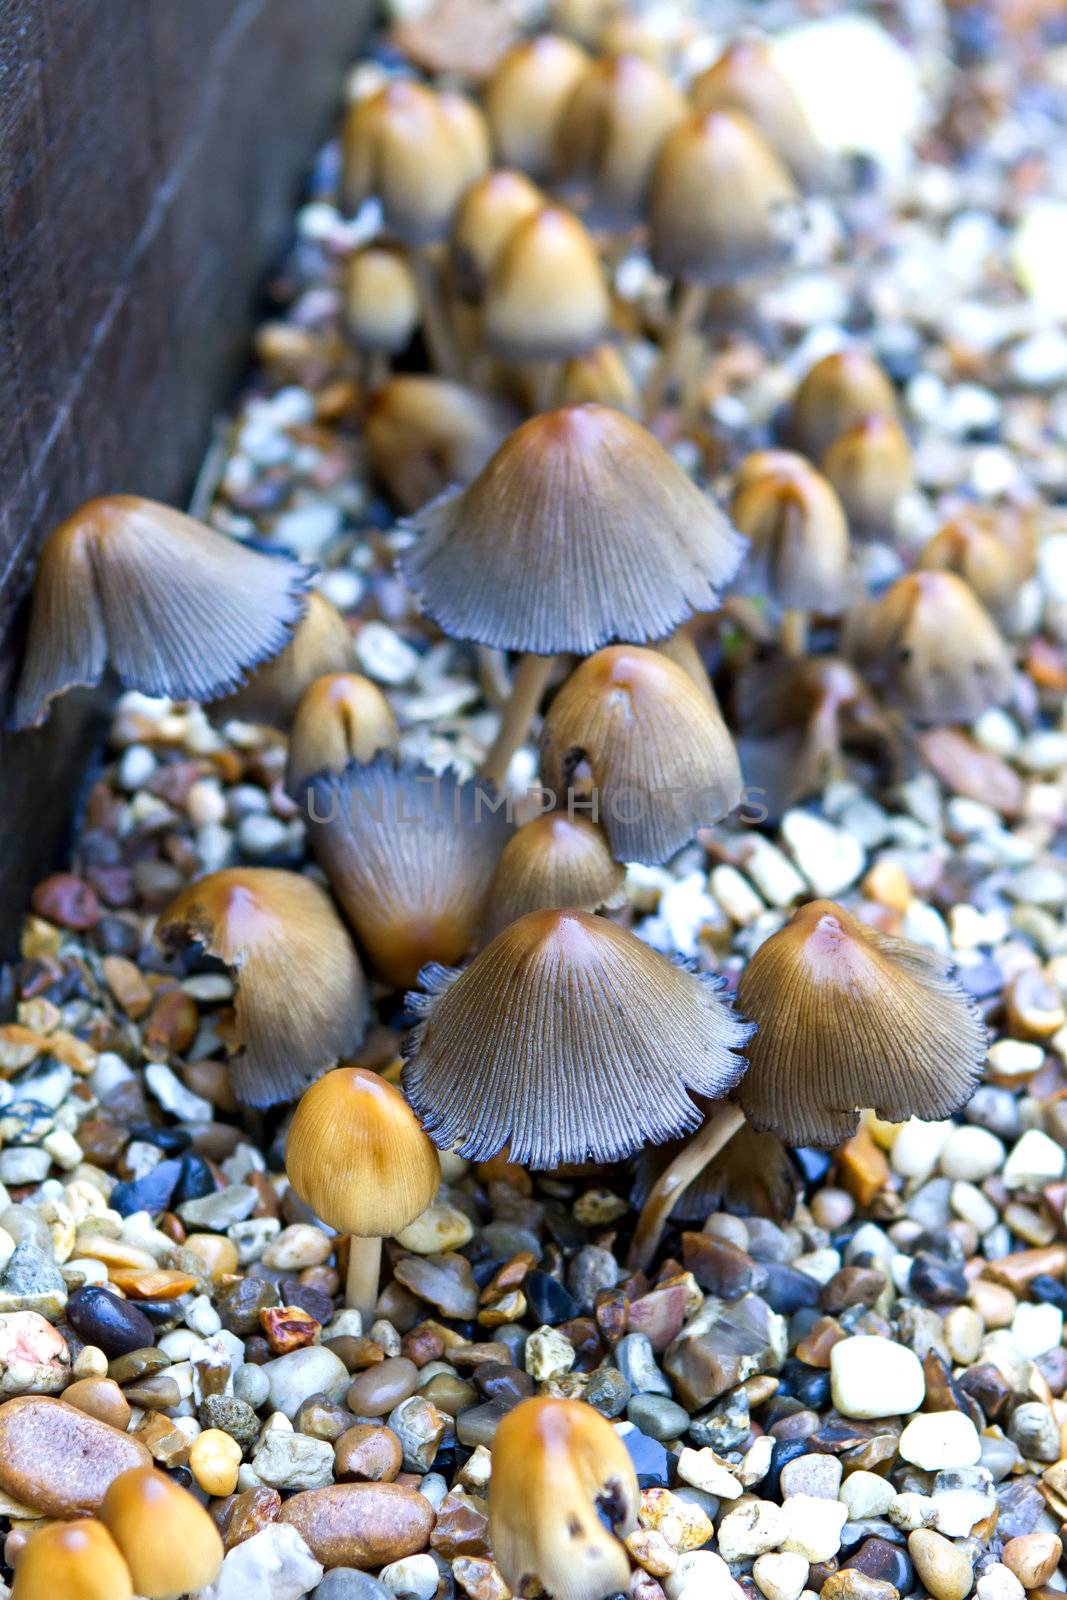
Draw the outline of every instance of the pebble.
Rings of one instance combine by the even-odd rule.
[[[220,1232],[246,1220],[259,1202],[259,1193],[253,1186],[242,1184],[232,1184],[224,1189],[181,1202],[177,1208],[177,1213],[186,1226],[193,1229],[208,1229]]]
[[[440,1574],[433,1557],[427,1554],[417,1554],[388,1563],[378,1574],[379,1583],[400,1600],[431,1600],[437,1592]]]
[[[980,1440],[974,1424],[963,1412],[947,1410],[919,1414],[910,1420],[900,1436],[899,1453],[904,1460],[929,1471],[967,1467],[976,1464],[980,1457]]]
[[[368,1367],[353,1380],[347,1392],[347,1405],[355,1415],[371,1417],[384,1416],[415,1393],[420,1381],[419,1369],[406,1357],[394,1357]]]
[[[43,1516],[65,1518],[96,1513],[112,1480],[124,1470],[152,1464],[149,1452],[139,1440],[58,1399],[24,1395],[0,1404],[0,1489]]]
[[[1009,1153],[1001,1174],[1002,1181],[1007,1189],[1021,1189],[1035,1192],[1060,1179],[1063,1175],[1065,1156],[1064,1149],[1038,1129],[1029,1129],[1020,1138]]]
[[[764,1553],[755,1559],[752,1570],[753,1579],[766,1600],[798,1600],[808,1581],[809,1564],[806,1558],[796,1553]]]
[[[862,845],[850,834],[807,811],[791,810],[784,815],[781,822],[781,835],[799,870],[818,897],[835,898],[860,877],[866,865],[866,857]]]
[[[252,1467],[260,1480],[280,1490],[306,1490],[324,1487],[333,1481],[333,1448],[329,1442],[279,1428],[267,1430],[252,1458]]]
[[[646,1334],[625,1334],[615,1347],[614,1358],[617,1366],[635,1393],[658,1394],[669,1397],[671,1393],[669,1381],[659,1367],[650,1341]]]
[[[283,1271],[297,1271],[324,1264],[333,1253],[334,1241],[320,1229],[306,1224],[295,1224],[284,1229],[269,1243],[262,1256],[262,1264],[269,1269]],[[182,1210],[183,1220],[190,1220],[187,1210]],[[233,1216],[232,1221],[244,1221],[245,1216]],[[222,1194],[232,1193],[232,1187]],[[232,1225],[229,1219],[223,1226]],[[190,1202],[194,1205],[202,1202]]]
[[[144,1076],[146,1086],[165,1111],[181,1123],[209,1122],[213,1114],[213,1108],[209,1100],[189,1090],[164,1062],[152,1062],[145,1066]],[[6,1181],[0,1169],[0,1180]]]
[[[786,1495],[782,1505],[783,1532],[779,1543],[782,1550],[802,1555],[810,1562],[817,1563],[831,1560],[839,1551],[841,1531],[847,1517],[847,1508],[840,1501],[804,1494]]]
[[[87,1285],[73,1292],[67,1303],[67,1316],[72,1326],[85,1343],[96,1345],[110,1357],[116,1357],[154,1345],[154,1332],[151,1322],[135,1304],[98,1285]]]
[[[298,1349],[264,1364],[261,1370],[267,1381],[269,1400],[272,1407],[292,1420],[303,1401],[313,1394],[322,1394],[331,1402],[340,1402],[349,1386],[350,1378],[346,1366],[333,1351],[319,1345]]]
[[[427,1545],[435,1518],[432,1504],[412,1488],[393,1483],[344,1483],[297,1494],[283,1503],[279,1516],[282,1522],[295,1528],[324,1566],[351,1565],[374,1568],[419,1552]]]
[[[665,1442],[683,1437],[689,1427],[690,1420],[689,1413],[676,1402],[657,1395],[640,1394],[632,1396],[626,1408],[626,1413],[629,1420],[644,1433],[653,1438]]]
[[[390,1591],[371,1575],[350,1567],[336,1567],[326,1573],[315,1592],[315,1600],[389,1600]]]
[[[225,1557],[219,1578],[205,1594],[205,1600],[271,1600],[302,1600],[323,1576],[323,1565],[313,1557],[308,1547],[295,1528],[282,1521],[272,1523],[231,1549]]]
[[[371,1424],[356,1424],[345,1430],[335,1442],[335,1473],[338,1480],[392,1481],[400,1473],[402,1462],[402,1446],[397,1436],[391,1429]]]
[[[1062,1554],[1062,1540],[1054,1533],[1034,1533],[1009,1539],[1004,1546],[1002,1556],[1004,1564],[1026,1590],[1038,1588],[1050,1582],[1059,1564]]]
[[[918,1575],[934,1600],[962,1600],[970,1592],[973,1582],[972,1565],[963,1551],[940,1534],[928,1529],[917,1529],[908,1535],[908,1550]]]
[[[541,1382],[557,1377],[570,1371],[576,1361],[576,1352],[570,1340],[561,1332],[546,1325],[535,1330],[527,1340],[524,1355],[525,1370],[536,1381]]]
[[[898,1415],[909,1415],[921,1406],[925,1393],[925,1381],[921,1364],[913,1351],[898,1343],[878,1335],[858,1335],[837,1342],[829,1353],[833,1403],[843,1416],[858,1419],[874,1419]]]
[[[717,1532],[719,1551],[725,1561],[732,1563],[777,1549],[786,1535],[786,1521],[781,1507],[769,1501],[751,1500],[726,1513],[719,1524]],[[842,1523],[845,1508],[842,1506]]]
[[[941,1149],[939,1157],[939,1168],[946,1177],[977,1184],[999,1171],[1004,1161],[1005,1151],[1000,1139],[984,1128],[965,1124],[952,1128]]]
[[[849,1474],[844,1480],[840,1490],[840,1497],[847,1509],[849,1520],[854,1522],[869,1518],[884,1516],[893,1503],[896,1493],[891,1483],[880,1475],[866,1470],[859,1470]]]
[[[428,1255],[459,1250],[473,1238],[473,1226],[469,1218],[455,1207],[435,1202],[396,1235],[396,1241],[402,1248],[421,1255]]]
[[[733,1500],[742,1494],[742,1486],[713,1450],[706,1447],[697,1451],[687,1447],[682,1450],[677,1460],[676,1468],[679,1479],[683,1482],[722,1499]]]

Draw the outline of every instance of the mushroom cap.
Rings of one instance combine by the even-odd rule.
[[[289,739],[286,786],[291,796],[299,797],[306,782],[318,772],[341,773],[352,762],[368,764],[379,752],[395,750],[398,740],[398,728],[391,707],[379,688],[363,675],[350,672],[337,672],[317,678],[305,691],[295,713]]]
[[[128,1470],[111,1481],[99,1515],[128,1563],[136,1594],[147,1600],[178,1600],[187,1593],[205,1588],[216,1580],[223,1560],[223,1544],[213,1521],[198,1500],[166,1475],[148,1466]]]
[[[470,150],[455,130],[455,114],[442,109],[436,93],[410,79],[395,78],[373,93],[352,103],[346,115],[342,137],[343,192],[346,205],[352,211],[373,195],[379,199],[387,228],[406,245],[418,247],[443,237],[469,176]]]
[[[643,641],[662,637],[693,612],[717,607],[721,588],[737,570],[745,544],[709,495],[702,493],[647,429],[609,406],[582,405],[540,414],[513,431],[466,490],[436,501],[412,519],[419,538],[399,556],[403,574],[424,609],[449,636],[542,655],[571,652],[587,655],[615,637]]]
[[[427,375],[405,375],[392,379],[370,397],[365,420],[365,439],[372,471],[381,479],[394,502],[407,514],[415,511],[451,486],[469,482],[485,465],[514,425],[514,416],[497,401],[457,383]]]
[[[568,99],[557,129],[555,149],[556,172],[568,187],[586,189],[590,196],[589,215],[591,223],[606,227],[631,227],[643,218],[656,153],[668,132],[685,118],[688,109],[684,97],[660,66],[638,54],[628,52],[604,56],[590,63]]]
[[[840,498],[851,529],[856,537],[889,538],[894,533],[894,514],[898,499],[913,487],[914,477],[910,445],[900,423],[893,417],[869,416],[854,424],[835,439],[822,456],[820,467]]]
[[[463,187],[465,188],[488,172],[492,161],[491,135],[485,115],[479,106],[467,96],[455,90],[439,90],[437,94],[438,107],[459,151],[463,167]]]
[[[609,1422],[585,1402],[535,1397],[521,1402],[502,1419],[493,1440],[493,1470],[489,1490],[489,1513],[493,1552],[505,1582],[515,1595],[532,1592],[532,1583],[558,1600],[594,1600],[629,1587],[630,1566],[625,1547],[608,1532],[597,1509],[602,1508],[613,1527],[624,1533],[634,1526],[641,1497],[634,1467],[623,1441]]]
[[[970,998],[953,978],[950,960],[940,953],[874,931],[832,901],[816,900],[798,910],[787,925],[760,945],[742,972],[737,1005],[758,1027],[748,1047],[749,1067],[736,1096],[755,1129],[775,1131],[791,1144],[830,1147],[854,1134],[860,1110],[869,1106],[889,1121],[944,1119],[966,1104],[979,1079],[986,1052],[986,1031]]]
[[[664,139],[654,166],[651,189],[652,256],[658,271],[668,276],[711,285],[729,284],[782,262],[789,254],[796,225],[798,195],[791,176],[758,129],[741,113],[717,109],[685,120]]]
[[[110,1534],[97,1520],[87,1519],[49,1523],[31,1535],[19,1557],[12,1592],[12,1600],[131,1600],[134,1593],[129,1570]]]
[[[323,1069],[356,1049],[366,1030],[369,1007],[366,982],[349,934],[325,891],[312,880],[295,872],[258,868],[230,868],[204,877],[183,891],[166,910],[155,928],[159,943],[170,952],[194,941],[232,970],[235,982],[235,1024],[242,1051],[232,1067],[237,1096],[250,1105],[265,1106],[292,1098]]]
[[[558,812],[535,818],[517,830],[501,852],[487,897],[487,915],[482,938],[492,938],[515,919],[531,911],[564,907],[593,912],[619,895],[625,878],[625,869],[613,859],[604,833],[584,817]]]
[[[500,59],[485,90],[484,103],[498,155],[504,164],[517,167],[536,178],[548,177],[553,169],[555,140],[560,117],[574,87],[589,64],[589,56],[573,40],[545,32],[517,44]]]
[[[688,1091],[720,1098],[736,1085],[745,1063],[735,1052],[749,1032],[721,996],[719,982],[674,964],[615,923],[580,911],[553,909],[528,913],[504,929],[458,974],[439,967],[426,967],[420,981],[427,994],[408,996],[425,1017],[405,1044],[404,1089],[427,1131],[439,1146],[485,1161],[507,1146],[513,1163],[549,1170],[567,1162],[616,1160],[699,1125],[702,1116]]]
[[[344,672],[355,664],[352,638],[342,614],[316,589],[308,593],[306,611],[283,650],[256,670],[244,685],[233,694],[214,702],[211,708],[212,719],[216,722],[234,719],[288,729],[302,696],[311,684],[324,674]]]
[[[357,348],[366,351],[380,351],[395,355],[409,344],[420,321],[420,307],[417,283],[409,263],[399,251],[380,244],[372,244],[354,253],[346,263],[344,287],[346,325]]]
[[[595,245],[581,221],[563,206],[546,205],[517,224],[496,256],[485,290],[482,327],[487,346],[498,355],[521,361],[560,360],[581,353],[602,340],[610,322],[611,302],[606,279]]]
[[[402,1230],[431,1203],[441,1182],[438,1153],[400,1092],[379,1075],[361,1068],[340,1067],[324,1075],[304,1093],[294,1114],[286,1140],[286,1170],[296,1194],[322,1219],[339,1232],[360,1237],[387,1238]]]
[[[918,722],[970,722],[994,705],[1003,704],[1012,694],[1013,668],[1008,647],[971,589],[951,572],[922,572],[904,575],[879,598],[854,609],[847,618],[843,634],[843,651],[864,678],[888,702]]]
[[[759,450],[746,457],[739,470],[731,503],[731,518],[751,545],[741,576],[745,589],[770,596],[781,608],[831,613],[843,610],[848,600],[848,527],[843,508],[831,484],[801,456],[782,450]]]
[[[804,107],[764,41],[749,37],[733,40],[722,53],[691,85],[690,100],[697,114],[722,109],[742,112],[754,123],[803,188],[811,191],[826,180],[828,164],[826,152],[821,148]]]
[[[546,202],[542,191],[522,172],[510,169],[500,169],[488,173],[472,185],[463,198],[453,225],[450,247],[452,275],[461,296],[470,303],[480,302],[497,258],[519,223],[542,209]]]
[[[725,817],[741,800],[742,780],[736,751],[709,684],[701,687],[679,663],[658,652],[627,645],[603,649],[582,662],[556,695],[544,720],[541,743],[542,781],[560,799],[566,790],[591,791],[592,815],[606,831],[615,859],[653,864],[665,861],[693,838],[699,828]]]
[[[807,371],[792,399],[788,422],[789,437],[797,448],[813,459],[818,459],[840,435],[867,417],[876,416],[898,419],[898,405],[895,391],[886,371],[872,354],[862,347],[851,346],[818,359]]]
[[[609,406],[635,417],[640,409],[640,393],[620,353],[614,345],[602,343],[592,349],[567,361],[560,380],[559,393],[561,406],[579,405],[591,403]]]
[[[399,987],[413,983],[425,962],[459,962],[472,947],[495,864],[511,828],[505,805],[488,786],[460,783],[453,770],[439,775],[382,755],[366,766],[351,765],[341,774],[319,774],[307,785],[306,802],[310,842],[349,923],[378,973]]]
[[[920,570],[951,570],[969,584],[982,604],[999,623],[1010,623],[1015,615],[1020,586],[1033,576],[1036,564],[1035,532],[1030,518],[1015,508],[968,506],[947,521],[923,548],[916,562]]]
[[[11,719],[16,729],[41,725],[53,700],[70,688],[97,684],[109,663],[125,687],[158,697],[210,701],[240,686],[250,670],[280,653],[305,609],[309,569],[287,558],[249,548],[170,507],[137,496],[115,495],[89,501],[50,534],[40,553],[35,577],[28,642]]]

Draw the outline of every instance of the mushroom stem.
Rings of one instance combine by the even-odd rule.
[[[529,363],[529,382],[531,409],[534,413],[546,412],[553,409],[557,404],[562,373],[562,363],[558,360],[546,360]]]
[[[362,1317],[365,1331],[373,1323],[378,1296],[381,1267],[382,1241],[380,1237],[364,1237],[352,1235],[349,1239],[349,1255],[345,1301],[347,1307],[358,1310]]]
[[[666,334],[657,363],[646,386],[644,405],[644,422],[651,426],[676,373],[676,365],[686,338],[700,319],[708,298],[708,287],[699,283],[687,283],[681,290],[671,325]]]
[[[644,1270],[652,1260],[668,1218],[678,1200],[714,1157],[740,1129],[745,1120],[743,1111],[737,1106],[727,1103],[707,1119],[702,1127],[670,1163],[655,1183],[642,1209],[631,1245],[628,1264],[631,1270]]]
[[[461,362],[457,351],[453,328],[442,293],[437,268],[427,247],[412,250],[412,263],[419,295],[424,339],[434,367],[440,376],[455,381],[462,379]]]
[[[782,612],[780,627],[780,646],[785,655],[798,658],[806,655],[808,646],[808,613],[799,610],[789,609]]]
[[[390,374],[390,365],[388,355],[382,350],[364,351],[361,362],[361,370],[364,392],[369,394],[381,387],[388,381]]]
[[[498,788],[503,785],[512,756],[522,743],[545,690],[556,657],[524,654],[516,670],[511,690],[496,737],[480,769],[480,775]]]

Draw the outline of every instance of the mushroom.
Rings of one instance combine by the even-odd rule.
[[[12,1600],[132,1600],[134,1592],[129,1569],[108,1532],[98,1521],[84,1518],[72,1521],[48,1523],[32,1533],[19,1556],[11,1592]]]
[[[854,346],[833,352],[817,361],[809,368],[793,396],[787,422],[788,437],[797,449],[817,461],[839,437],[854,425],[874,416],[898,420],[898,408],[895,390],[885,370],[869,351]]]
[[[404,575],[423,608],[450,636],[523,652],[512,699],[482,773],[500,783],[538,705],[556,653],[588,654],[614,637],[644,641],[661,637],[696,611],[716,608],[721,588],[735,573],[745,546],[710,496],[703,493],[645,428],[609,407],[583,404],[534,417],[510,435],[468,488],[427,506],[411,524],[419,537],[399,558]]]
[[[223,1560],[223,1544],[215,1524],[198,1500],[168,1476],[150,1466],[129,1469],[111,1480],[99,1514],[130,1568],[135,1593],[146,1600],[177,1600],[193,1591],[201,1591],[217,1579]]]
[[[489,1514],[493,1553],[504,1581],[515,1595],[548,1592],[557,1600],[601,1600],[610,1593],[629,1590],[631,1573],[626,1547],[605,1527],[605,1522],[622,1535],[634,1528],[641,1498],[635,1470],[624,1442],[609,1421],[585,1402],[544,1397],[524,1400],[502,1418],[493,1440],[493,1468],[489,1490]]]
[[[247,547],[172,508],[137,496],[115,495],[89,501],[51,533],[40,553],[35,576],[28,643],[19,678],[12,719],[14,728],[37,727],[46,719],[52,701],[72,687],[97,685],[109,664],[125,688],[160,697],[210,701],[239,687],[250,670],[281,652],[305,608],[309,570],[291,560]]]
[[[615,346],[603,343],[581,355],[570,358],[564,365],[559,385],[559,399],[562,406],[594,403],[612,407],[630,416],[636,416],[640,409],[640,394],[625,362]]]
[[[295,1194],[329,1225],[350,1238],[345,1304],[360,1311],[367,1329],[373,1323],[379,1283],[382,1240],[403,1230],[431,1204],[441,1182],[439,1155],[401,1094],[381,1076],[361,1068],[342,1067],[328,1073],[305,1092],[296,1109],[286,1139],[286,1171]]]
[[[488,173],[467,191],[456,214],[450,240],[450,258],[453,283],[459,296],[468,303],[476,304],[481,301],[497,257],[518,224],[545,207],[545,197],[535,184],[519,170],[499,169]]]
[[[541,742],[542,782],[558,796],[580,797],[604,828],[616,860],[662,863],[693,838],[699,828],[725,817],[741,800],[742,780],[736,751],[709,684],[703,689],[684,668],[662,653],[631,646],[616,646],[600,651],[583,661],[555,696],[545,719]]]
[[[749,1033],[720,995],[720,981],[673,964],[629,932],[603,918],[575,910],[552,909],[528,913],[502,930],[461,973],[429,965],[419,978],[424,992],[408,998],[424,1018],[405,1043],[404,1090],[428,1134],[441,1147],[481,1162],[508,1148],[510,1161],[536,1169],[552,1169],[566,1162],[620,1160],[645,1144],[660,1142],[698,1125],[701,1117],[689,1091],[718,1099],[736,1084],[745,1066],[736,1052]]]
[[[162,948],[172,953],[193,941],[230,968],[235,980],[235,1034],[241,1050],[231,1069],[236,1093],[247,1105],[266,1106],[292,1098],[318,1073],[355,1050],[367,1029],[368,1005],[366,982],[349,935],[323,888],[297,873],[267,868],[230,868],[202,878],[178,895],[158,921],[155,934]]]
[[[737,1217],[764,1216],[779,1223],[792,1216],[800,1188],[797,1171],[781,1139],[775,1134],[757,1132],[745,1121],[686,1189],[670,1195],[663,1223],[669,1215],[673,1221],[701,1225],[715,1212],[728,1212]],[[657,1180],[686,1147],[685,1140],[654,1147],[639,1154],[636,1162],[632,1204],[644,1207]]]
[[[408,260],[401,251],[382,244],[372,244],[354,253],[346,263],[344,285],[344,305],[345,323],[355,345],[365,358],[363,376],[366,387],[375,387],[388,376],[388,358],[397,355],[409,345],[419,324],[420,309],[418,285]]]
[[[241,688],[213,704],[211,710],[213,721],[220,722],[233,719],[272,726],[284,731],[289,728],[301,698],[312,683],[324,674],[344,672],[354,664],[352,638],[343,616],[320,592],[311,589],[307,598],[307,609],[286,646],[278,655],[257,669]]]
[[[570,39],[547,33],[519,42],[500,59],[485,90],[484,103],[496,148],[503,163],[520,169],[538,179],[550,176],[554,166],[555,140],[560,118],[572,91],[590,62],[586,52]]]
[[[567,189],[583,191],[587,199],[586,212],[590,225],[612,230],[631,230],[643,220],[653,164],[664,137],[687,115],[686,99],[659,66],[638,54],[626,53],[604,56],[590,63],[570,94],[556,130],[555,169]]]
[[[463,189],[487,174],[492,162],[492,145],[490,129],[483,111],[473,100],[458,91],[442,89],[437,92],[438,108],[459,151],[463,170]]]
[[[341,774],[319,774],[308,783],[305,799],[310,842],[347,919],[378,973],[395,986],[412,984],[426,961],[459,962],[473,945],[492,874],[510,828],[504,805],[485,786],[461,783],[451,769],[440,775],[381,756],[367,766],[351,765]]]
[[[1000,625],[1010,628],[1016,620],[1020,588],[1033,576],[1036,565],[1036,544],[1032,518],[1013,507],[974,506],[968,506],[949,519],[921,550],[916,563],[920,570],[944,570],[954,572],[971,586],[983,606]]]
[[[847,618],[843,636],[844,653],[868,683],[890,704],[918,722],[968,722],[1010,698],[1013,685],[1012,659],[1003,639],[971,589],[951,572],[922,570],[901,577],[881,597],[854,609]]]
[[[869,416],[854,424],[834,440],[821,457],[821,469],[838,494],[853,534],[859,538],[892,539],[895,529],[895,510],[900,497],[914,486],[914,476],[910,446],[906,435],[895,417]]]
[[[737,473],[730,512],[735,525],[751,542],[742,577],[745,589],[770,598],[782,609],[781,638],[785,653],[800,656],[806,653],[808,616],[811,611],[833,614],[844,609],[848,596],[848,525],[841,505],[831,485],[803,457],[782,450],[759,450],[745,457]]]
[[[536,818],[518,829],[501,852],[487,897],[488,912],[482,938],[492,938],[511,922],[530,911],[563,907],[593,912],[618,898],[626,875],[623,867],[613,859],[604,832],[585,818],[558,812]]]
[[[297,708],[290,731],[286,779],[287,793],[299,799],[308,780],[320,771],[341,774],[352,760],[365,766],[381,751],[395,750],[398,740],[397,724],[390,705],[376,685],[357,673],[337,672],[316,679],[305,692]]]
[[[827,154],[820,146],[805,109],[764,41],[750,37],[733,40],[718,58],[698,76],[691,87],[690,98],[694,110],[701,114],[716,110],[733,110],[745,114],[757,127],[804,190],[817,189],[827,178]]]
[[[365,440],[372,470],[401,511],[411,514],[450,487],[469,482],[481,470],[506,437],[516,420],[502,404],[461,385],[428,375],[406,375],[393,379],[371,397],[365,418]]]

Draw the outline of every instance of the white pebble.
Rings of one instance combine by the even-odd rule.
[[[890,1164],[896,1173],[909,1178],[924,1178],[933,1172],[953,1127],[951,1122],[929,1122],[913,1117],[901,1126],[894,1140],[890,1156]]]
[[[938,1164],[942,1173],[947,1177],[977,1184],[1001,1169],[1004,1159],[1003,1143],[991,1132],[978,1126],[960,1125],[952,1128],[941,1150]]]
[[[786,1495],[782,1508],[785,1530],[781,1543],[782,1551],[800,1554],[810,1562],[824,1562],[834,1557],[840,1548],[840,1534],[847,1516],[847,1507],[838,1500],[805,1494]]]
[[[1039,1129],[1030,1129],[1021,1136],[1009,1154],[1002,1173],[1003,1182],[1008,1189],[1022,1189],[1028,1191],[1038,1191],[1062,1177],[1064,1165],[1064,1149]]]
[[[780,832],[798,868],[818,896],[832,898],[854,883],[863,871],[866,861],[862,846],[845,831],[806,811],[792,809],[783,816]]]
[[[1011,1333],[1019,1347],[1028,1357],[1034,1359],[1060,1345],[1064,1327],[1064,1312],[1054,1305],[1024,1302],[1017,1306],[1011,1325]]]
[[[835,1406],[844,1416],[859,1420],[911,1414],[919,1409],[925,1396],[925,1380],[921,1363],[911,1349],[878,1335],[857,1335],[838,1342],[830,1351],[832,1398]]]
[[[899,1452],[903,1459],[925,1470],[949,1470],[975,1465],[980,1458],[980,1440],[974,1424],[963,1412],[948,1410],[920,1414],[912,1418],[900,1435]]]
[[[755,1558],[752,1571],[754,1581],[766,1600],[798,1600],[807,1582],[809,1567],[809,1562],[800,1554],[788,1552],[784,1553],[767,1553]]]

